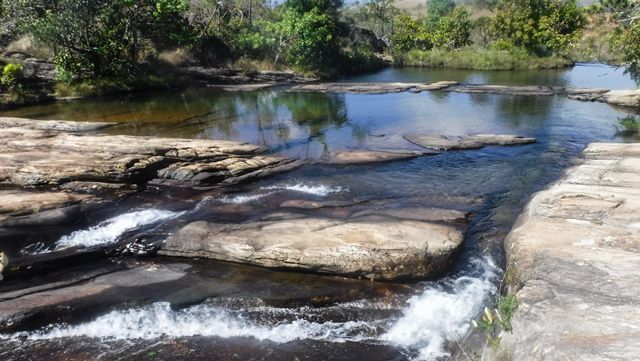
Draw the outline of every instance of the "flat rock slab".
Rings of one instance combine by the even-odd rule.
[[[166,138],[114,135],[83,135],[39,129],[40,121],[20,121],[18,126],[0,128],[0,184],[20,186],[58,185],[75,181],[85,182],[139,184],[158,179],[157,184],[188,186],[212,186],[247,181],[294,168],[302,163],[288,158],[262,155],[266,148],[246,143],[217,140]],[[77,128],[74,122],[63,122],[64,126],[55,125],[56,129]]]
[[[162,244],[160,254],[172,256],[201,257],[273,268],[281,268],[374,279],[422,278],[442,271],[448,264],[452,254],[463,241],[463,228],[459,225],[401,218],[407,215],[396,211],[395,215],[378,212],[371,214],[363,214],[347,219],[330,219],[291,213],[273,214],[249,223],[233,224],[223,224],[198,221],[189,224],[165,240]],[[430,220],[435,219],[440,220],[460,217],[458,213],[452,214],[443,211],[439,217],[433,209],[423,213]]]
[[[591,144],[584,152],[585,162],[566,171],[564,178],[547,189],[535,195],[507,238],[505,246],[508,253],[508,262],[517,280],[519,308],[513,320],[513,332],[502,335],[505,350],[509,349],[512,359],[520,360],[636,360],[640,354],[640,262],[640,144]]]
[[[29,215],[49,210],[67,207],[85,201],[93,200],[94,198],[88,195],[82,195],[63,192],[39,192],[20,190],[0,190],[0,222],[12,217]]]
[[[427,148],[439,150],[454,150],[477,149],[492,145],[508,146],[529,144],[537,142],[535,138],[531,138],[515,135],[493,134],[476,134],[478,135],[460,136],[432,135],[408,135],[404,136],[405,139],[417,145]]]
[[[36,120],[23,118],[7,117],[0,117],[0,128],[4,128],[19,127],[28,129],[45,130],[72,132],[85,132],[98,130],[116,125],[116,123],[100,122],[75,122],[55,120]]]
[[[324,161],[324,163],[346,165],[361,164],[378,163],[409,159],[422,156],[425,152],[400,150],[343,150],[334,152]],[[428,153],[431,154],[438,154],[437,153]]]
[[[319,83],[295,85],[288,88],[289,91],[300,92],[344,93],[369,94],[378,94],[391,93],[410,92],[419,93],[425,91],[432,91],[444,89],[459,83],[452,81],[443,81],[429,84],[427,83],[402,83],[398,82],[390,83]]]

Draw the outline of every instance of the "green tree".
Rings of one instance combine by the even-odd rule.
[[[393,24],[393,31],[390,37],[390,42],[392,53],[399,54],[403,52],[415,49],[427,50],[433,48],[433,42],[432,37],[426,25],[418,22],[410,16],[405,14],[395,16]]]
[[[454,0],[427,0],[427,10],[426,21],[431,29],[436,28],[441,18],[450,14],[454,9],[456,5]]]
[[[465,46],[470,45],[471,41],[471,33],[473,26],[469,13],[464,7],[456,7],[450,14],[441,18],[433,35],[434,48],[456,49]]]
[[[498,40],[511,42],[516,46],[523,47],[531,53],[538,55],[566,55],[570,48],[577,43],[580,37],[580,31],[585,23],[585,19],[575,0],[503,0],[498,4],[493,26],[493,33]]]
[[[55,51],[54,60],[61,74],[67,74],[69,79],[88,76],[125,77],[136,72],[142,55],[153,47],[157,49],[167,45],[190,41],[192,34],[182,14],[187,8],[186,0],[51,0],[14,0],[8,10],[11,17],[17,20],[20,29],[32,35],[38,40],[53,46]]]

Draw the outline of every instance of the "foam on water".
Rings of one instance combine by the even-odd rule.
[[[266,193],[249,195],[226,196],[220,199],[220,202],[224,203],[237,204],[241,204],[248,203],[259,200],[274,193],[270,192]]]
[[[354,321],[341,323],[337,322],[316,323],[301,319],[271,326],[258,324],[245,318],[241,314],[218,307],[199,305],[173,312],[168,303],[155,303],[146,307],[112,312],[86,323],[73,326],[66,325],[53,327],[44,331],[14,334],[14,337],[27,337],[33,340],[52,339],[74,337],[88,337],[112,340],[137,339],[153,339],[163,337],[213,336],[222,337],[251,337],[261,340],[269,340],[282,343],[302,339],[329,340],[333,342],[356,341],[364,340],[361,336],[370,326],[365,322]]]
[[[315,322],[304,319],[311,314],[318,317],[324,308],[274,308],[265,306],[245,307],[234,310],[219,305],[203,304],[176,311],[171,309],[168,303],[156,303],[143,307],[114,311],[86,323],[75,325],[57,325],[32,332],[22,332],[11,335],[0,335],[0,338],[41,340],[76,337],[87,337],[112,340],[151,339],[166,337],[212,336],[219,337],[248,337],[282,343],[305,339],[338,342],[352,341],[382,343],[403,348],[415,355],[417,360],[436,360],[448,356],[445,346],[447,341],[462,338],[469,330],[471,321],[479,313],[490,296],[496,293],[495,283],[500,271],[489,259],[473,260],[478,276],[465,275],[440,282],[437,286],[428,287],[420,294],[409,299],[400,319],[382,319],[371,321],[354,320],[346,322]],[[290,315],[297,316],[283,321],[256,321],[245,316],[256,313],[268,316]],[[355,301],[329,307],[382,307],[377,302]]]
[[[73,232],[60,238],[56,243],[56,249],[62,249],[76,246],[87,247],[110,244],[116,242],[121,235],[128,231],[142,226],[156,223],[162,221],[177,218],[186,212],[176,212],[164,210],[151,209],[136,211],[122,214],[104,221],[92,227],[86,229]]]
[[[480,260],[474,260],[475,266],[482,271],[482,275],[478,277],[463,276],[443,282],[442,286],[428,289],[421,294],[410,299],[402,317],[394,323],[388,331],[381,336],[382,340],[410,349],[418,351],[418,360],[433,360],[448,356],[445,347],[446,341],[462,338],[469,329],[471,320],[479,313],[490,296],[496,293],[495,282],[498,276],[499,270],[489,258]]]
[[[298,183],[284,184],[274,185],[263,187],[260,189],[271,190],[285,190],[298,192],[305,193],[318,196],[326,196],[346,191],[345,187],[337,186],[330,186],[322,184],[309,184],[300,182]]]

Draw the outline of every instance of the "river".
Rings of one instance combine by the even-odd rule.
[[[580,102],[557,96],[521,96],[438,92],[383,94],[331,94],[287,92],[284,87],[251,92],[226,92],[208,88],[194,88],[181,91],[90,99],[17,109],[3,114],[30,118],[121,122],[106,133],[238,140],[264,145],[273,153],[308,159],[321,159],[335,150],[354,148],[413,148],[401,136],[409,134],[433,133],[454,135],[476,133],[508,133],[538,138],[536,144],[514,147],[487,147],[479,150],[457,151],[384,164],[343,166],[311,165],[252,184],[227,189],[224,193],[188,194],[157,194],[131,197],[98,218],[74,229],[26,237],[0,247],[25,255],[73,245],[86,246],[115,241],[127,232],[150,225],[169,228],[198,219],[234,222],[277,211],[278,205],[287,199],[334,200],[391,200],[396,203],[471,208],[473,215],[462,248],[449,272],[435,279],[401,282],[375,282],[273,270],[207,261],[148,257],[110,257],[73,265],[81,270],[119,262],[136,262],[153,271],[153,267],[177,267],[187,275],[152,286],[123,284],[119,291],[99,295],[16,327],[14,332],[0,335],[0,356],[4,359],[110,359],[401,360],[435,360],[447,357],[470,332],[470,321],[494,298],[504,263],[501,242],[531,195],[559,177],[588,143],[598,141],[631,141],[618,136],[617,121],[627,112],[601,103]],[[552,85],[630,89],[638,86],[619,69],[597,64],[579,64],[572,69],[511,72],[456,71],[415,68],[390,68],[377,73],[343,79],[350,82],[429,82],[453,80],[465,83],[517,85]]]

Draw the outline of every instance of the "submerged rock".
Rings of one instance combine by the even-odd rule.
[[[387,214],[380,212],[371,215],[363,214],[347,219],[329,219],[292,213],[272,214],[248,223],[232,224],[223,224],[200,221],[189,224],[172,235],[162,243],[160,254],[172,256],[199,257],[249,264],[272,268],[282,268],[375,279],[419,278],[429,276],[442,271],[447,265],[453,253],[463,241],[463,228],[456,225],[433,221],[460,217],[457,213],[452,215],[443,210],[442,217],[437,216],[435,210],[430,210],[431,216],[420,220],[402,219],[406,214]]]
[[[477,149],[490,145],[496,145],[505,146],[529,144],[537,142],[535,138],[524,137],[516,135],[492,134],[476,134],[478,135],[460,136],[430,135],[409,135],[403,136],[406,140],[426,148],[441,150],[454,150]]]
[[[640,144],[591,144],[584,152],[585,162],[568,170],[563,179],[534,196],[505,241],[511,277],[511,286],[519,302],[519,307],[513,319],[513,331],[502,335],[504,349],[510,350],[510,357],[519,360],[566,360],[570,359],[591,360],[633,360],[640,354],[639,332],[640,326],[640,275],[637,270],[640,260]]]
[[[377,163],[408,159],[418,157],[424,154],[423,152],[402,150],[344,150],[340,151],[334,152],[325,160],[326,163],[343,165],[360,164]],[[438,154],[437,153],[428,153],[431,154]]]

